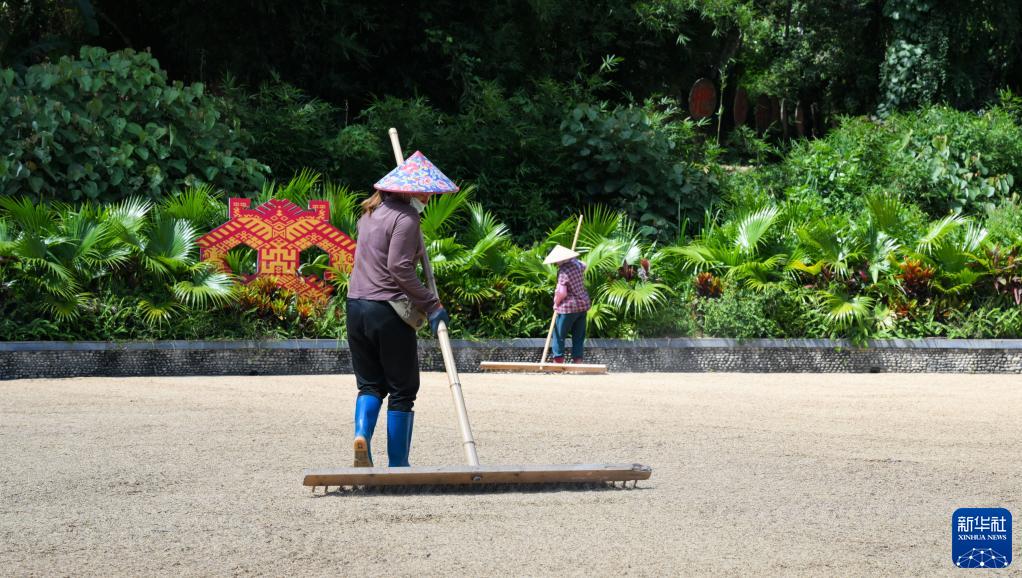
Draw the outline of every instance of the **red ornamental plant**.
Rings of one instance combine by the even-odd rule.
[[[260,318],[267,320],[285,321],[293,319],[304,323],[321,313],[326,308],[322,300],[306,298],[291,290],[278,286],[273,278],[256,278],[250,283],[239,288],[238,295],[238,304],[244,309],[252,312]]]
[[[710,272],[701,272],[695,278],[694,283],[696,292],[699,297],[710,298],[719,298],[722,293],[722,286],[721,281]]]
[[[1011,297],[1016,305],[1022,304],[1022,260],[1018,256],[1018,247],[1013,248],[1008,251],[1002,251],[1000,247],[994,247],[988,251],[988,268],[993,280],[993,289],[999,295],[1006,295]]]
[[[900,282],[902,290],[908,298],[919,300],[926,299],[930,294],[931,287],[934,274],[933,268],[923,265],[921,261],[911,259],[907,259],[898,265],[902,273],[895,276]]]
[[[648,259],[643,258],[639,260],[638,266],[631,264],[626,260],[622,262],[622,266],[617,270],[620,277],[630,282],[635,277],[643,281],[650,280],[650,263]]]

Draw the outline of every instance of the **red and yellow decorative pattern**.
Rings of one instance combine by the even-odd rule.
[[[197,239],[202,259],[216,262],[223,270],[230,270],[224,259],[228,251],[244,244],[257,252],[257,270],[255,275],[242,275],[246,283],[257,277],[270,277],[280,286],[294,291],[306,298],[327,299],[333,288],[314,276],[301,277],[298,273],[300,252],[314,245],[327,253],[331,265],[350,272],[354,261],[355,243],[350,237],[329,223],[329,202],[325,200],[310,200],[310,210],[306,210],[287,200],[272,199],[254,209],[250,208],[251,198],[231,198],[229,202],[229,221]]]

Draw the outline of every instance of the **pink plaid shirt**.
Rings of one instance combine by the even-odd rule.
[[[586,265],[576,258],[559,265],[557,288],[555,292],[555,313],[572,313],[588,311],[590,305],[590,299],[584,285],[584,273],[586,269]],[[559,298],[561,294],[564,298]]]

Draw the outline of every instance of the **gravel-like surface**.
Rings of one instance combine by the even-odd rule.
[[[85,379],[0,381],[0,575],[217,575],[246,573],[280,575],[920,575],[961,574],[950,562],[950,517],[957,507],[1007,507],[1022,521],[1022,380],[1017,376],[956,375],[622,374],[601,376],[463,375],[462,380],[483,464],[642,463],[654,467],[653,477],[634,490],[508,492],[479,494],[313,495],[299,483],[303,467],[349,466],[353,376]],[[423,374],[411,462],[418,465],[460,464],[463,457],[445,374]],[[384,464],[385,426],[382,416],[374,450]],[[1015,557],[1020,559],[1022,535],[1015,535]]]

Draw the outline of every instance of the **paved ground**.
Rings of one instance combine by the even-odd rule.
[[[37,380],[0,382],[0,575],[217,575],[242,573],[282,575],[922,575],[959,574],[950,563],[950,515],[956,507],[1007,506],[1022,521],[1022,380],[1018,376],[641,374],[589,376],[462,375],[484,464],[638,462],[654,467],[653,479],[632,490],[312,497],[299,483],[303,467],[347,465],[353,386],[352,376]],[[463,459],[444,374],[426,374],[419,402],[412,459],[414,464],[457,464]],[[1015,558],[1022,558],[1022,535],[1015,535]]]

